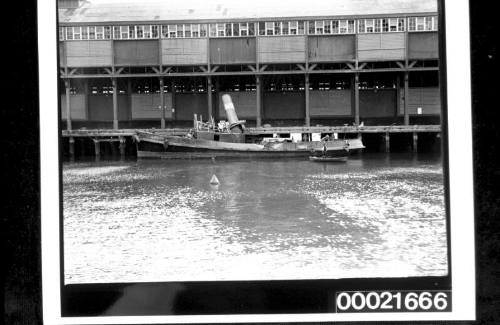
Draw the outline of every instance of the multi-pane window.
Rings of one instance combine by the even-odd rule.
[[[358,32],[362,33],[399,32],[405,31],[405,18],[384,18],[382,19],[362,19],[358,20]]]
[[[292,21],[279,21],[275,22],[259,22],[259,35],[263,36],[290,35],[304,34],[304,22]]]
[[[64,40],[64,29],[63,27],[59,27],[58,32],[59,30],[59,40],[62,41]]]
[[[309,21],[309,33],[312,34],[353,34],[355,31],[354,25],[355,26],[354,20],[322,20],[318,21]]]
[[[425,17],[412,17],[408,18],[408,30],[411,31],[437,31],[438,29],[438,21],[437,16],[427,16]]]
[[[161,26],[162,30],[161,34],[163,38],[191,38],[206,37],[206,26],[202,24],[203,25],[197,24],[178,24],[174,25],[165,25]],[[158,29],[152,29],[152,35],[158,34]]]

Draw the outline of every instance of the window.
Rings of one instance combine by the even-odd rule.
[[[253,23],[249,23],[248,26],[249,30],[249,34],[250,36],[254,36],[255,34],[255,24]]]
[[[299,21],[298,24],[298,34],[300,35],[304,35],[305,31],[304,21]]]
[[[309,28],[309,34],[315,34],[315,23],[314,21],[310,21],[308,22]]]
[[[191,26],[192,25],[187,24],[185,25],[184,26],[184,31],[185,37],[189,38],[192,37]]]
[[[375,19],[375,28],[374,32],[376,33],[380,33],[381,31],[381,20],[379,19]]]
[[[347,20],[343,20],[339,21],[339,33],[342,34],[346,34],[348,31],[348,25]]]
[[[348,23],[348,33],[352,34],[355,33],[355,21],[353,20],[349,20]]]
[[[265,23],[266,27],[266,35],[275,35],[273,34],[274,30],[274,26],[273,22],[267,22]]]
[[[225,35],[225,24],[217,24],[217,36],[222,37],[226,36]]]
[[[281,35],[281,22],[274,22],[274,35]]]
[[[361,33],[365,33],[366,31],[366,25],[365,20],[362,19],[358,21],[358,32]]]
[[[106,39],[110,39],[112,38],[111,31],[111,26],[105,26],[104,29],[104,38]]]
[[[239,23],[239,27],[240,35],[243,36],[248,36],[248,23]]]
[[[297,21],[294,21],[290,22],[290,34],[292,35],[296,35],[298,32],[298,23]]]
[[[374,28],[374,20],[372,19],[368,20],[365,20],[366,32],[367,33],[373,33],[375,31]]]
[[[210,37],[216,37],[217,35],[216,24],[210,24]]]
[[[409,26],[408,27],[409,31],[415,31],[416,29],[416,19],[415,17],[411,17],[410,19],[409,17],[408,24]]]
[[[387,19],[382,19],[382,31],[384,32],[388,32],[389,30],[389,20]]]
[[[118,39],[122,38],[119,36],[121,36],[120,31],[120,26],[113,26],[113,37],[114,39]]]
[[[191,33],[192,37],[200,37],[200,25],[196,24],[192,24],[191,27]]]
[[[120,26],[121,38],[124,39],[128,39],[129,37],[129,26]]]
[[[315,21],[316,30],[316,34],[323,34],[324,30],[324,21]]]
[[[433,17],[425,17],[425,30],[429,31],[433,30]]]
[[[324,33],[327,34],[331,34],[332,31],[331,30],[332,21],[325,21],[324,24]]]
[[[143,29],[143,37],[148,39],[151,38],[151,25],[147,25],[145,26],[141,26]]]
[[[96,37],[96,39],[104,39],[104,27],[102,26],[97,26],[96,28],[95,26],[96,33],[95,31]]]
[[[129,26],[129,38],[131,39],[135,39],[136,37],[135,30],[135,26]]]
[[[159,36],[159,31],[158,33],[159,27],[158,25],[153,25],[151,28],[152,34],[152,38],[158,38]]]
[[[230,23],[226,23],[225,26],[225,36],[232,36],[232,24]]]
[[[421,31],[425,30],[425,21],[424,17],[418,17],[416,21],[416,28],[417,26],[416,30]]]
[[[58,31],[59,33],[59,40],[62,41],[64,40],[64,29],[63,27],[59,27]]]
[[[398,19],[396,18],[390,18],[389,21],[389,31],[394,32],[398,31]]]
[[[262,35],[266,35],[265,23],[263,22],[259,22],[259,35],[264,36]]]
[[[180,38],[184,37],[184,25],[180,24],[178,24],[177,27],[177,37]]]
[[[177,26],[175,25],[168,25],[168,37],[171,38],[176,38],[177,34]]]
[[[282,34],[284,35],[288,35],[289,33],[289,22],[282,22]]]
[[[402,31],[401,32],[405,31],[405,19],[403,18],[399,18],[398,21],[398,31]]]
[[[69,40],[73,40],[73,28],[71,27],[66,27],[66,39]]]
[[[89,39],[92,40],[96,39],[96,31],[94,26],[90,26],[89,29]]]
[[[73,39],[76,40],[80,40],[81,38],[81,27],[73,27]]]
[[[200,37],[206,37],[207,35],[207,25],[203,24],[201,25],[200,26]]]

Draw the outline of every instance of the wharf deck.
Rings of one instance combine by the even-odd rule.
[[[361,134],[366,133],[420,133],[424,132],[429,133],[437,133],[441,132],[441,125],[389,125],[387,126],[336,126],[292,127],[255,127],[247,128],[245,133],[250,135],[271,134],[298,133],[357,133]],[[164,135],[182,135],[188,132],[190,128],[174,128],[170,129],[121,129],[117,130],[113,129],[90,129],[62,130],[62,137],[89,137],[93,138],[108,137],[123,137],[132,136],[139,132],[152,132]]]

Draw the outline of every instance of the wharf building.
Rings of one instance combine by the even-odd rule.
[[[192,126],[193,114],[217,121],[225,118],[221,96],[230,93],[240,119],[245,119],[250,127],[261,127],[269,124],[274,127],[364,125],[439,125],[441,113],[439,66],[437,1],[359,0],[329,0],[316,3],[271,1],[264,5],[252,1],[160,2],[122,2],[58,0],[58,11],[60,116],[63,130],[90,129],[178,128]]]

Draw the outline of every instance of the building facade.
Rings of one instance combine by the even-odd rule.
[[[172,11],[160,2],[150,5],[139,2],[135,4],[107,4],[69,0],[59,0],[59,47],[61,120],[65,129],[90,128],[147,128],[184,127],[192,124],[194,113],[204,118],[225,119],[221,96],[230,93],[240,119],[246,119],[249,126],[289,126],[344,125],[439,124],[441,112],[439,81],[438,19],[436,1],[406,1],[382,0],[374,7],[361,0],[334,0],[328,8],[304,10],[296,7],[274,12],[271,8],[237,9],[213,2],[203,8],[193,8],[180,2]]]

